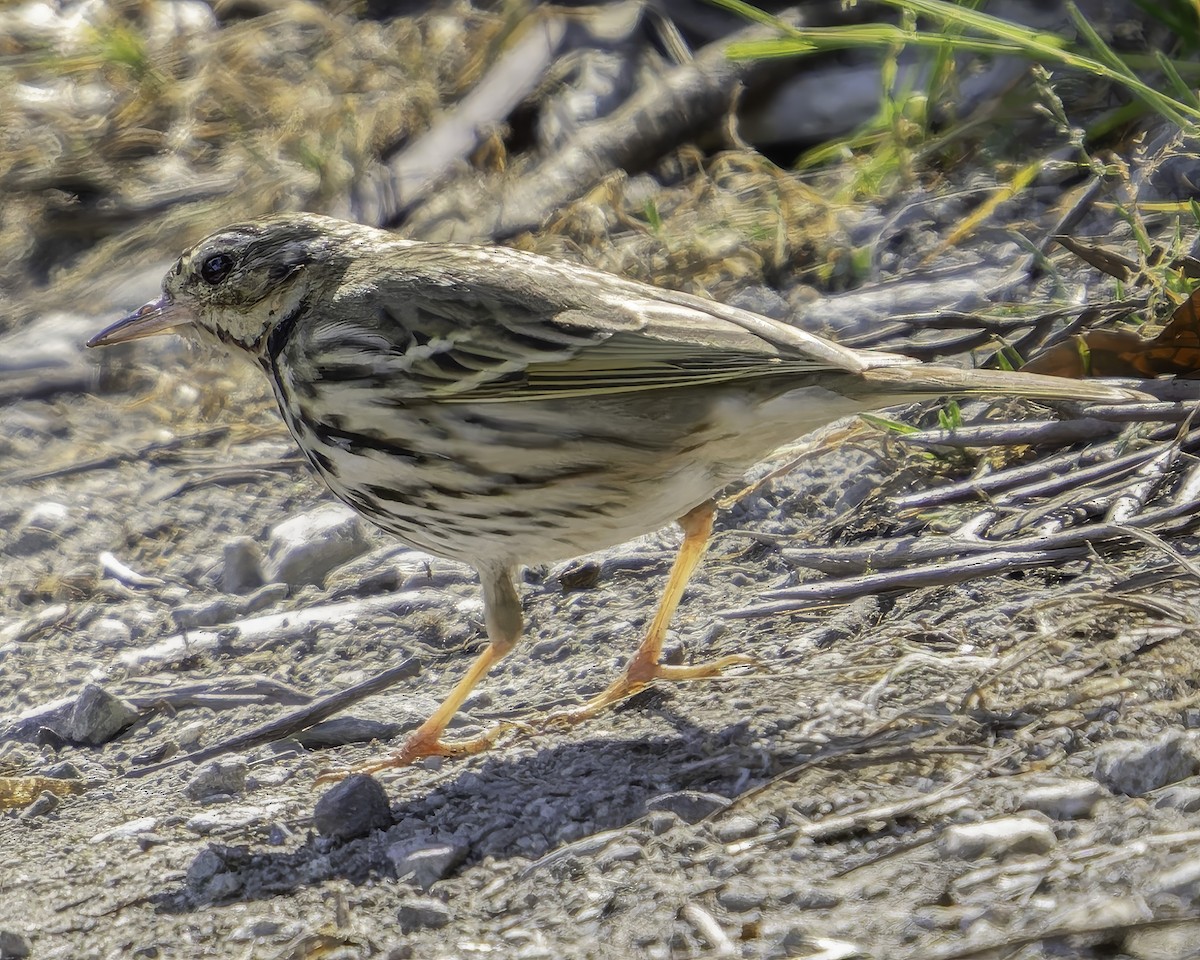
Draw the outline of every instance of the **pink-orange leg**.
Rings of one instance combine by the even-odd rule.
[[[667,584],[647,634],[620,677],[605,690],[576,710],[551,714],[544,719],[546,723],[562,722],[575,723],[591,718],[609,706],[630,696],[656,680],[683,680],[714,677],[730,666],[755,663],[753,658],[740,655],[725,656],[706,663],[684,666],[668,665],[660,663],[668,626],[688,584],[705,551],[712,532],[716,508],[714,502],[709,500],[684,515],[678,521],[683,530],[684,538],[671,569]]]
[[[473,738],[446,742],[441,738],[449,724],[476,685],[515,645],[521,635],[522,621],[520,604],[510,571],[506,569],[489,570],[481,569],[486,624],[490,641],[487,647],[474,661],[464,676],[429,718],[408,737],[400,748],[389,756],[357,766],[347,771],[326,771],[317,778],[318,783],[340,780],[352,773],[374,773],[386,769],[403,767],[427,756],[467,756],[487,751],[504,733],[523,725],[511,722],[501,723]]]

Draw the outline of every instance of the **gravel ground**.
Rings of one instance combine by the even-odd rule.
[[[469,569],[402,550],[339,509],[299,464],[256,376],[164,341],[89,358],[93,388],[86,395],[11,402],[5,409],[4,597],[0,636],[0,769],[12,808],[0,820],[2,956],[55,957],[509,957],[1187,957],[1199,940],[1200,753],[1194,588],[1163,576],[1159,551],[1104,556],[1068,567],[873,597],[780,618],[725,619],[769,587],[815,577],[789,568],[779,542],[843,542],[888,527],[881,494],[909,490],[917,467],[878,434],[812,452],[806,464],[723,513],[719,535],[675,622],[674,651],[685,659],[750,652],[762,665],[715,680],[650,690],[583,726],[522,734],[487,755],[317,786],[318,772],[367,760],[429,712],[483,642],[477,587]],[[526,575],[527,640],[466,705],[459,730],[579,702],[614,675],[648,621],[678,534],[665,530],[597,557]],[[314,729],[198,762],[182,759],[407,661],[420,667]],[[102,318],[48,320],[70,340]],[[62,778],[79,791],[55,795]]]

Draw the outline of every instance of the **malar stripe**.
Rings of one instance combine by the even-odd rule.
[[[266,351],[278,376],[277,365],[278,357],[287,343],[300,315],[307,310],[309,305],[307,298],[302,298],[291,311],[278,321],[272,329],[266,340]]]

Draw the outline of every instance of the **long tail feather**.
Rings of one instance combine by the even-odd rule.
[[[911,364],[881,366],[862,371],[861,378],[874,386],[903,393],[934,395],[976,395],[1019,396],[1031,398],[1107,402],[1148,402],[1155,398],[1138,391],[1093,380],[1078,380],[1027,373],[981,369],[966,369],[915,362]]]

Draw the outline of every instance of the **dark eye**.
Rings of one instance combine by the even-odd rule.
[[[233,258],[229,254],[220,253],[209,257],[202,264],[200,268],[200,276],[208,283],[214,286],[222,282],[232,269],[234,264]]]

